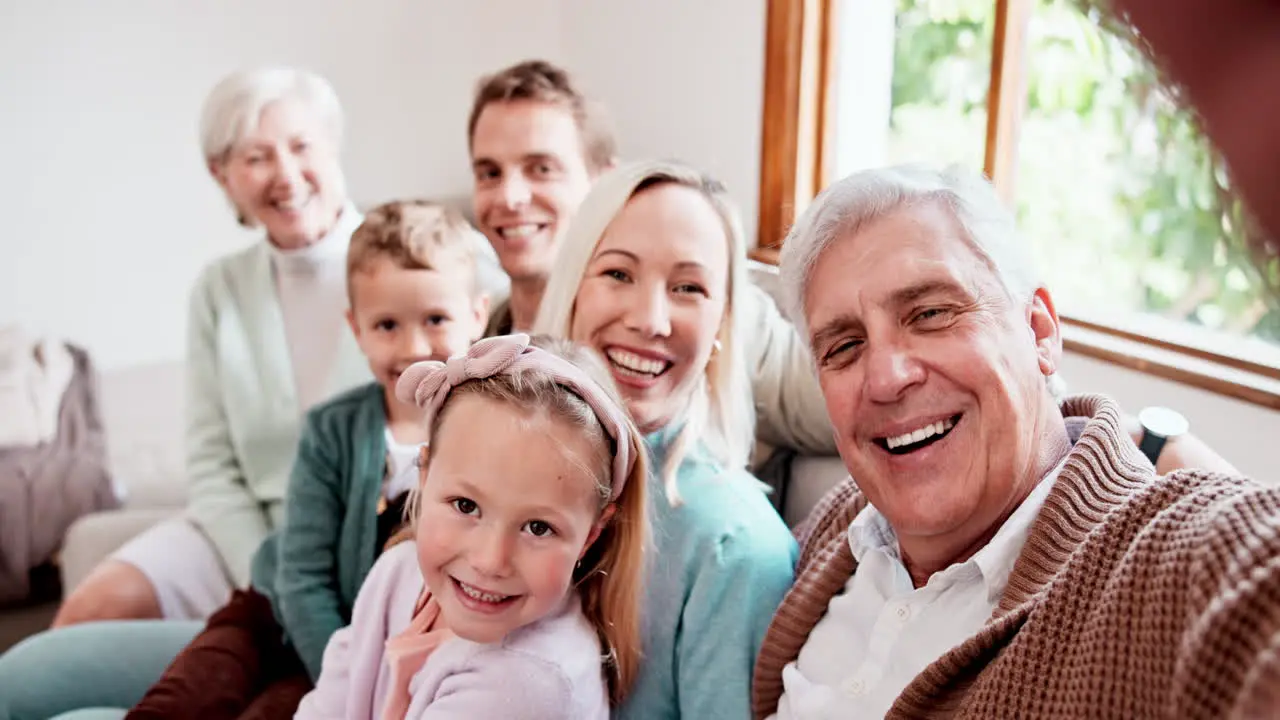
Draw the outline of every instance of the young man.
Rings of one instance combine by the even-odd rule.
[[[510,299],[495,306],[487,332],[497,335],[531,326],[554,261],[557,245],[595,178],[614,165],[618,145],[602,109],[576,89],[567,71],[543,61],[526,61],[497,72],[481,81],[469,119],[469,144],[474,176],[473,207],[477,226],[490,241],[511,281]],[[764,291],[752,285],[747,293],[746,326],[759,329],[745,340],[758,418],[757,439],[812,454],[834,454],[835,446],[820,391],[813,377],[807,346]]]

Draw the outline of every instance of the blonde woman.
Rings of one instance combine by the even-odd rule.
[[[595,350],[607,363],[632,418],[644,434],[655,471],[651,488],[655,555],[645,587],[644,664],[631,694],[615,715],[624,718],[741,718],[750,716],[750,682],[754,658],[774,610],[791,583],[796,550],[792,536],[753,477],[746,471],[754,424],[750,387],[743,359],[743,307],[747,300],[743,233],[735,210],[720,186],[689,167],[662,162],[640,162],[608,171],[594,184],[564,237],[533,330],[568,338]]]

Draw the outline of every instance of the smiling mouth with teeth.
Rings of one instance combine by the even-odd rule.
[[[622,374],[633,377],[650,379],[659,377],[671,367],[672,362],[650,359],[631,352],[615,348],[609,348],[605,354],[611,366]]]
[[[275,201],[270,204],[275,209],[282,212],[296,212],[301,210],[309,203],[311,198],[307,198],[287,200],[288,201]]]
[[[547,228],[549,224],[543,223],[524,223],[526,224],[516,225],[498,228],[498,233],[505,239],[517,240],[531,237],[541,232]]]
[[[468,597],[478,602],[497,605],[506,602],[515,596],[502,595],[486,592],[453,578],[458,588]]]
[[[913,431],[890,437],[875,438],[873,441],[883,449],[894,455],[904,455],[926,447],[942,439],[948,435],[962,416],[958,414],[949,418],[926,425]]]

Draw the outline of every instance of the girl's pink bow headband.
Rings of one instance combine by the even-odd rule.
[[[470,380],[481,379],[528,369],[535,369],[549,374],[556,382],[572,391],[587,403],[613,441],[614,451],[613,474],[610,487],[610,501],[618,499],[635,462],[626,433],[626,419],[621,410],[587,374],[576,366],[560,357],[529,344],[530,338],[525,333],[487,338],[473,344],[467,353],[450,357],[446,362],[428,361],[416,363],[405,370],[397,382],[396,395],[403,402],[412,402],[425,410],[425,423],[430,427],[452,389]]]

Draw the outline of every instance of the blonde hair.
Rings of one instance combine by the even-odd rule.
[[[723,222],[728,250],[728,283],[725,313],[718,335],[721,346],[710,358],[702,381],[695,390],[679,435],[672,443],[662,473],[665,491],[672,505],[680,503],[676,473],[684,457],[694,444],[701,441],[711,454],[726,467],[742,468],[747,465],[754,438],[754,410],[746,366],[738,341],[743,332],[735,310],[742,307],[742,297],[747,281],[745,239],[737,210],[719,183],[683,164],[664,161],[642,161],[622,165],[602,175],[585,198],[561,242],[534,325],[533,331],[568,338],[573,319],[576,297],[590,261],[606,229],[631,198],[649,188],[668,183],[700,191]]]
[[[468,144],[472,140],[480,114],[489,104],[524,101],[552,104],[568,110],[574,118],[580,134],[583,153],[588,169],[595,173],[611,165],[617,157],[617,144],[611,123],[602,106],[589,99],[579,90],[567,70],[542,60],[529,60],[511,66],[481,79],[475,95],[468,123]]]
[[[616,509],[573,573],[575,587],[581,599],[583,611],[596,630],[606,653],[604,660],[611,704],[620,705],[638,675],[642,655],[641,606],[646,569],[645,561],[649,540],[646,490],[648,471],[643,437],[623,411],[626,437],[617,441],[628,443],[635,462],[619,496],[612,503]],[[613,441],[585,400],[547,374],[530,368],[462,382],[449,393],[432,426],[428,446],[432,447],[455,399],[471,394],[500,402],[529,417],[545,416],[566,422],[581,430],[597,450],[591,466],[582,468],[593,477],[601,513],[609,505],[613,467]],[[622,408],[622,403],[608,371],[595,354],[568,341],[542,336],[531,338],[531,344],[576,365],[603,390],[605,396]],[[420,487],[413,490],[405,507],[410,526],[416,525]],[[428,452],[420,474],[420,484],[424,482],[433,453]]]
[[[380,258],[389,259],[399,267],[409,269],[441,270],[445,268],[459,268],[470,275],[473,296],[480,291],[476,250],[487,242],[457,210],[440,203],[419,199],[391,201],[375,207],[366,214],[362,223],[351,235],[347,258],[348,298],[354,304],[351,294],[351,278],[357,273],[367,271]]]

